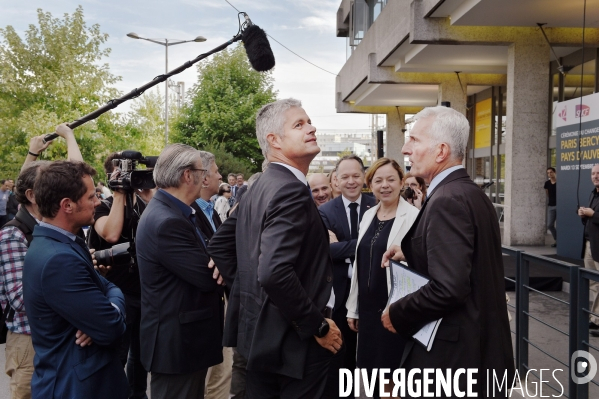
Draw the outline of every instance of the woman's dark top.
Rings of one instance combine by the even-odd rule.
[[[366,369],[383,368],[397,369],[399,367],[405,344],[405,340],[397,334],[391,333],[383,327],[381,320],[382,313],[386,306],[388,299],[387,276],[386,269],[381,268],[382,257],[387,248],[387,243],[394,220],[380,221],[376,215],[360,242],[358,248],[357,257],[359,329],[358,338],[357,367]]]

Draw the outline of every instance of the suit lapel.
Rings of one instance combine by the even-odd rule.
[[[358,244],[359,244],[363,236],[372,222],[373,219],[376,214],[379,207],[380,207],[380,203],[371,208],[369,208],[373,211],[366,213],[364,217],[361,222],[362,225],[363,223],[364,228],[359,230],[358,240]]]
[[[401,228],[405,222],[405,217],[404,217],[407,212],[406,206],[413,206],[409,204],[400,196],[400,201],[397,209],[396,214],[388,240],[387,247],[389,247],[394,241]]]

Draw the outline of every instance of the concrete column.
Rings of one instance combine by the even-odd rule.
[[[546,224],[545,193],[542,187],[546,177],[548,116],[548,81],[550,54],[550,48],[544,41],[533,39],[529,41],[524,39],[520,42],[511,44],[508,49],[507,83],[506,132],[505,151],[506,155],[505,168],[505,216],[503,245],[545,245]]]
[[[438,105],[440,105],[444,101],[449,101],[451,104],[451,108],[452,108],[465,115],[466,113],[466,102],[467,104],[466,88],[465,83],[463,78],[462,81],[465,85],[461,85],[456,74],[454,79],[446,80],[439,84]]]
[[[405,128],[405,113],[400,109],[402,108],[393,107],[386,113],[387,121],[386,143],[387,145],[385,156],[389,158],[394,159],[403,167],[404,166],[403,157],[401,150],[405,141],[405,133],[401,130]]]

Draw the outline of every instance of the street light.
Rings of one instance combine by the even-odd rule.
[[[168,47],[179,44],[193,42],[204,42],[208,39],[202,36],[198,36],[192,40],[186,40],[160,39],[154,39],[142,37],[136,33],[132,32],[127,34],[128,37],[135,39],[140,39],[144,40],[161,45],[165,47],[165,73],[168,73]],[[168,145],[168,78],[165,82],[165,146]]]

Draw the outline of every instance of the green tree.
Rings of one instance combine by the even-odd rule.
[[[172,141],[185,143],[200,149],[209,148],[217,148],[224,151],[243,163],[252,172],[260,171],[263,157],[255,135],[255,116],[260,107],[276,99],[276,93],[273,89],[272,72],[260,73],[253,70],[248,61],[243,47],[241,44],[232,49],[227,49],[198,64],[199,81],[190,91],[191,101],[182,111],[178,120],[174,125]]]
[[[212,143],[201,149],[214,154],[216,163],[219,168],[219,172],[223,177],[223,182],[227,182],[227,177],[229,173],[239,174],[238,173],[244,174],[246,181],[255,170],[249,166],[247,162],[244,162],[226,150],[222,144],[216,144]]]
[[[79,6],[73,14],[64,14],[63,19],[53,18],[51,14],[38,9],[38,25],[30,25],[22,39],[11,25],[0,30],[0,140],[3,144],[0,149],[0,175],[5,176],[16,176],[28,149],[29,137],[51,132],[59,123],[72,121],[94,110],[111,98],[119,97],[118,91],[111,86],[122,78],[110,73],[108,64],[102,62],[110,53],[110,48],[102,48],[109,35],[100,32],[100,25],[87,26],[84,20],[83,9]],[[127,138],[122,118],[112,113],[108,113],[76,129],[75,134],[85,160],[101,171],[102,158],[113,149],[122,148]],[[66,147],[62,139],[58,139],[43,155],[43,159],[65,158]]]
[[[149,91],[133,101],[130,112],[127,114],[126,121],[127,141],[134,147],[126,148],[142,152],[143,155],[159,155],[164,147],[164,128],[165,124],[163,116],[164,108],[164,101],[158,88],[154,91]],[[169,107],[169,117],[176,117],[176,107]]]

